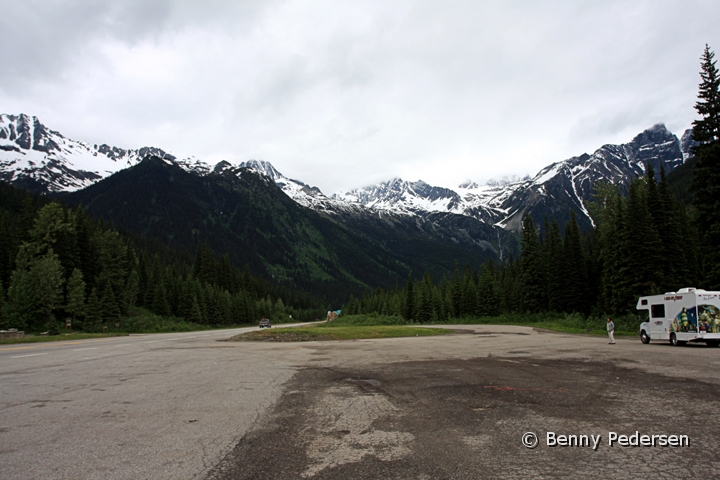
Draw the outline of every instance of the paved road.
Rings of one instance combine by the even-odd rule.
[[[199,477],[223,456],[279,397],[282,385],[295,373],[292,365],[304,363],[308,355],[302,348],[279,357],[272,347],[263,344],[217,341],[254,328],[231,330],[165,334],[5,346],[0,346],[0,477],[7,479],[121,478],[126,479],[159,478],[178,479]]]
[[[446,478],[555,478],[559,476],[681,478],[720,476],[715,450],[720,441],[720,350],[701,346],[673,347],[623,338],[611,347],[603,337],[575,336],[507,326],[459,326],[467,333],[445,336],[338,342],[272,343],[218,342],[236,331],[127,337],[47,345],[0,347],[0,451],[3,478]],[[608,432],[690,435],[690,448],[607,446]],[[589,448],[547,447],[545,433],[603,435],[598,451]],[[523,448],[520,437],[528,430],[540,435],[540,445],[534,449]]]

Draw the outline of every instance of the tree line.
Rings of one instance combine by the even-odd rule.
[[[0,185],[0,280],[0,329],[15,328],[31,331],[58,331],[69,321],[74,330],[99,331],[123,320],[123,326],[132,324],[131,317],[151,313],[157,323],[172,321],[211,326],[255,323],[262,315],[280,322],[291,318],[301,321],[321,318],[327,307],[310,298],[272,285],[251,275],[248,269],[240,271],[231,264],[227,255],[218,258],[207,245],[199,245],[194,259],[180,252],[125,235],[87,217],[83,208],[69,209],[56,202],[4,185]]]
[[[427,272],[422,279],[407,278],[405,285],[368,292],[361,298],[351,298],[343,310],[351,314],[370,313],[401,316],[409,321],[424,323],[468,317],[493,316],[503,313],[578,313],[595,316],[605,314],[622,315],[632,312],[638,297],[695,285],[699,279],[699,238],[684,206],[676,201],[669,190],[663,169],[657,182],[652,166],[648,164],[646,176],[632,180],[625,198],[615,186],[605,183],[599,184],[589,210],[597,227],[583,235],[573,214],[562,230],[556,220],[546,220],[539,229],[529,215],[524,216],[520,254],[498,263],[491,260],[474,269],[467,264],[462,273],[457,266],[451,278],[444,277],[435,284]]]

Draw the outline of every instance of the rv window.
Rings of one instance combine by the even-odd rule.
[[[641,300],[641,305],[646,305],[648,304],[648,300],[644,299],[645,300]]]
[[[652,318],[664,318],[665,316],[665,306],[664,304],[660,304],[658,305],[652,305],[651,308],[651,314]]]

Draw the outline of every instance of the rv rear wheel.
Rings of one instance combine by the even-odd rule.
[[[673,333],[672,333],[669,340],[671,345],[676,346],[680,345],[675,334]]]
[[[644,344],[649,344],[651,339],[650,338],[644,330],[643,330],[640,335],[641,342]]]

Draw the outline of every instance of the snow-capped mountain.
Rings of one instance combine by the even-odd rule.
[[[455,210],[461,199],[457,192],[446,188],[431,186],[423,181],[411,182],[405,182],[398,178],[380,184],[333,195],[333,198],[342,200],[346,202],[360,203],[370,208],[395,211],[399,213],[412,213],[416,211],[437,211],[450,212]]]
[[[290,197],[298,203],[306,207],[319,211],[330,213],[334,213],[341,209],[341,210],[354,207],[330,198],[326,196],[316,187],[308,185],[298,180],[288,178],[281,173],[269,162],[261,160],[250,160],[239,163],[238,168],[248,168],[268,177]]]
[[[21,114],[17,116],[4,114],[0,114],[0,180],[44,192],[53,192],[74,191],[85,187],[117,171],[135,164],[150,154],[181,165],[188,170],[203,174],[211,171],[208,165],[192,157],[179,160],[174,156],[158,148],[151,147],[129,150],[109,146],[105,144],[95,145],[68,139],[58,132],[46,128],[37,118]]]
[[[591,221],[584,204],[589,200],[596,182],[603,180],[626,188],[632,179],[644,173],[649,161],[657,173],[662,165],[667,173],[683,163],[693,144],[690,131],[685,132],[682,142],[662,124],[658,124],[636,136],[631,142],[621,145],[605,145],[590,155],[586,154],[549,165],[532,177],[505,178],[499,181],[491,181],[481,186],[469,180],[455,189],[433,187],[423,182],[406,182],[398,179],[334,195],[335,199],[360,203],[370,208],[402,214],[420,214],[424,212],[449,212],[468,216],[512,230],[518,230],[525,212],[529,212],[536,222],[543,220],[544,215],[557,218],[562,224],[570,215],[570,210],[574,210],[580,222],[588,226]]]
[[[527,211],[537,223],[546,215],[564,224],[573,210],[584,228],[591,224],[585,205],[597,181],[604,180],[626,187],[633,178],[644,173],[646,163],[650,162],[658,173],[662,165],[668,173],[687,159],[694,143],[688,130],[680,140],[662,125],[655,125],[624,145],[605,145],[590,155],[585,154],[549,165],[531,178],[507,177],[480,186],[470,180],[453,189],[432,186],[422,181],[412,182],[395,179],[375,185],[327,196],[317,188],[284,176],[267,161],[251,160],[234,165],[224,161],[212,166],[194,157],[179,158],[159,148],[149,147],[128,150],[106,145],[95,145],[68,139],[57,132],[47,128],[34,116],[1,114],[0,119],[0,180],[42,192],[69,192],[84,188],[118,171],[136,164],[148,155],[153,155],[198,175],[221,174],[231,170],[238,174],[245,169],[251,169],[265,176],[297,203],[322,213],[331,214],[395,215],[439,218],[438,213],[469,217],[488,225],[516,231]]]

